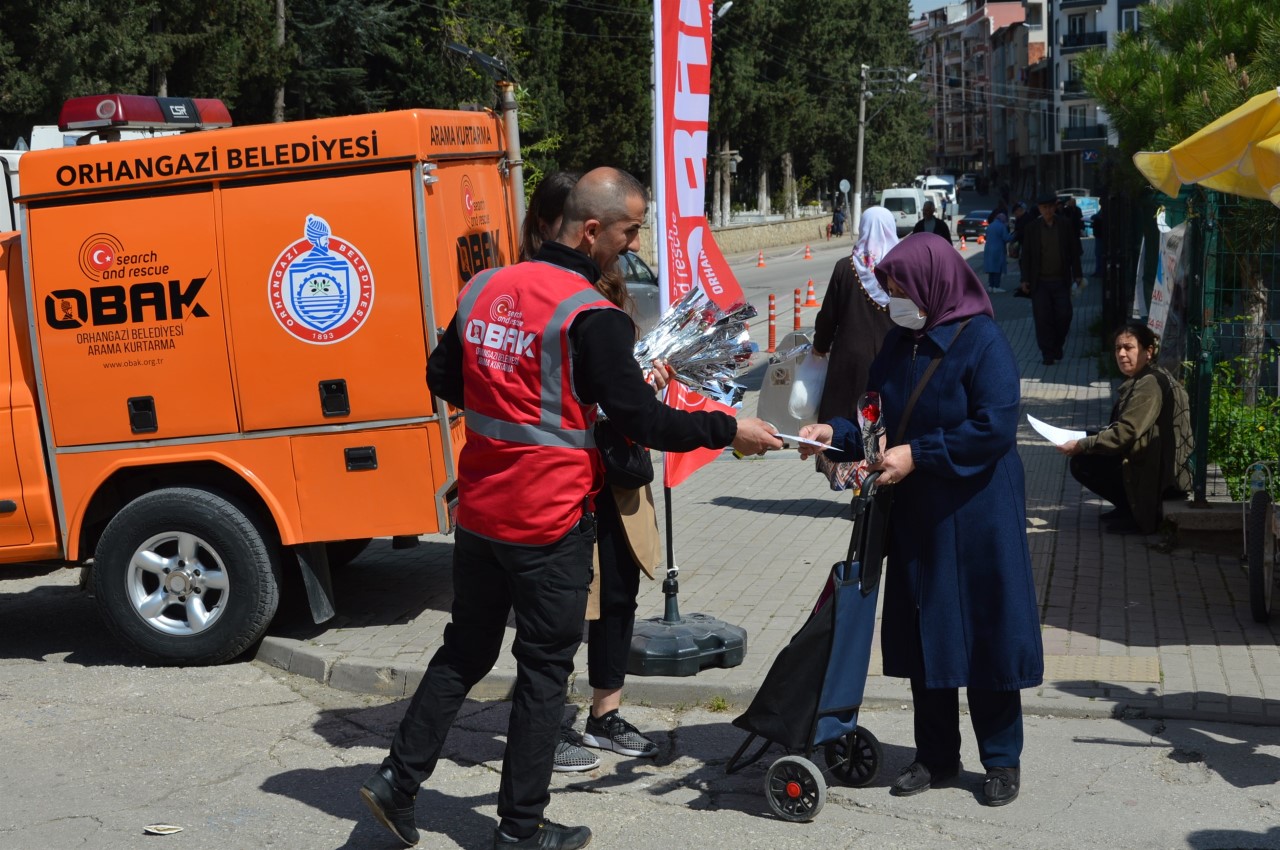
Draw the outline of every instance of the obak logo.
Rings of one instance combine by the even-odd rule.
[[[201,277],[184,284],[181,280],[140,282],[127,287],[117,284],[92,287],[85,291],[77,289],[60,289],[52,292],[45,297],[45,320],[50,327],[61,330],[72,330],[87,324],[98,326],[155,321],[181,320],[187,315],[201,319],[210,315],[195,301],[206,279]]]

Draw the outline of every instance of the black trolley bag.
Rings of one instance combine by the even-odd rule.
[[[857,724],[868,672],[892,491],[876,489],[879,472],[870,474],[852,503],[853,528],[847,558],[835,563],[813,613],[779,653],[746,712],[732,722],[750,734],[725,767],[731,774],[759,760],[773,743],[779,745],[789,753],[775,761],[766,772],[766,796],[771,810],[783,819],[801,822],[814,819],[827,798],[824,774],[811,758],[822,747],[826,770],[842,784],[859,788],[875,780],[882,754],[878,739]],[[749,758],[743,756],[757,736],[765,741]]]

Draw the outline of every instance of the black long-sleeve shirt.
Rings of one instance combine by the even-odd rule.
[[[736,418],[721,412],[680,412],[658,401],[633,355],[635,332],[631,319],[621,310],[603,309],[582,312],[568,329],[571,351],[571,381],[576,397],[586,404],[598,404],[623,434],[636,443],[658,450],[680,452],[701,448],[722,448],[731,444],[737,432]],[[459,408],[465,407],[462,367],[463,350],[454,317],[428,361],[427,380],[431,392]],[[594,285],[600,275],[600,269],[588,255],[556,242],[546,242],[534,259],[551,263],[581,274]]]

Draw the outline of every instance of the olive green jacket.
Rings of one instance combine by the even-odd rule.
[[[1097,434],[1086,437],[1079,442],[1085,453],[1122,456],[1122,480],[1136,523],[1145,534],[1155,532],[1162,518],[1162,501],[1173,494],[1187,492],[1192,486],[1188,462],[1193,443],[1187,395],[1177,380],[1165,370],[1152,364],[1120,385],[1112,415],[1112,423]]]

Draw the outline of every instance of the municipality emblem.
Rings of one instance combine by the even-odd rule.
[[[366,259],[355,246],[333,235],[327,221],[317,215],[308,215],[305,222],[304,237],[282,251],[273,265],[269,278],[269,302],[276,319],[287,332],[307,343],[324,345],[339,342],[353,335],[367,320],[374,299],[374,278]]]

